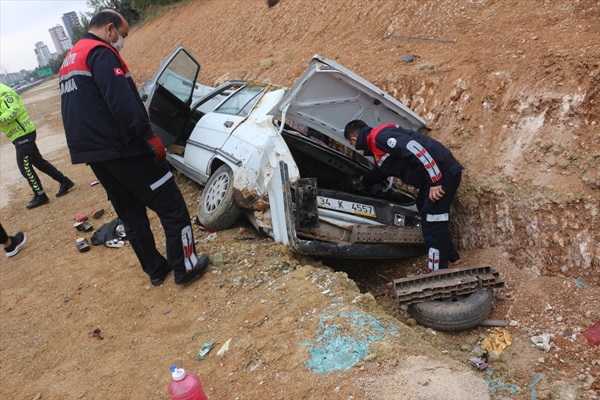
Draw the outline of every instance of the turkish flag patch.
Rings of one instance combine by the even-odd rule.
[[[124,71],[120,68],[114,68],[114,72],[115,76],[125,76],[125,75]]]

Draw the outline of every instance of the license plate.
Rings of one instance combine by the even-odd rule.
[[[319,207],[358,215],[371,217],[375,218],[376,216],[375,210],[373,206],[364,204],[346,201],[319,196],[318,195],[317,202]]]

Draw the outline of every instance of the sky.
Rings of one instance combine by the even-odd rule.
[[[34,51],[36,43],[40,41],[47,45],[51,53],[57,52],[48,30],[58,24],[64,26],[62,19],[63,14],[73,11],[79,15],[83,12],[87,13],[92,11],[87,5],[87,0],[0,0],[0,73],[9,72],[17,72],[23,69],[32,70],[38,67],[37,59]]]

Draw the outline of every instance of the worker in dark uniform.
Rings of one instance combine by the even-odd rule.
[[[12,142],[16,150],[17,165],[22,175],[27,181],[34,193],[33,199],[26,206],[27,210],[38,207],[50,201],[36,172],[35,167],[60,183],[59,189],[55,195],[59,197],[65,195],[75,184],[42,156],[36,144],[36,126],[29,117],[18,94],[8,86],[0,83],[0,129]]]
[[[361,179],[364,186],[369,187],[391,176],[397,177],[405,183],[418,188],[417,207],[420,213],[424,239],[428,248],[428,271],[448,268],[448,263],[457,261],[460,259],[449,233],[449,215],[450,207],[460,183],[463,167],[454,157],[450,151],[438,141],[414,131],[404,129],[394,124],[386,124],[372,129],[360,120],[353,120],[346,125],[344,134],[346,139],[359,150],[365,150],[367,155],[373,155],[376,165],[375,169]]]
[[[209,263],[207,255],[197,258],[189,214],[186,204],[173,176],[165,162],[166,153],[164,145],[152,130],[148,116],[127,66],[119,54],[129,30],[128,22],[115,10],[103,10],[91,18],[89,31],[75,45],[66,56],[59,73],[62,114],[67,141],[73,163],[87,163],[104,187],[115,210],[122,221],[128,238],[145,272],[149,275],[151,283],[156,286],[162,284],[169,272],[174,269],[175,284],[184,285],[203,275]],[[166,238],[166,259],[157,250],[147,214],[147,207],[156,212],[163,226]]]

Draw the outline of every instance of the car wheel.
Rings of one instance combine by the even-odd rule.
[[[233,173],[231,169],[228,165],[224,164],[215,171],[209,179],[203,191],[200,201],[198,212],[198,220],[204,227],[215,230],[222,230],[231,227],[237,220],[243,211],[238,207],[233,194]]]
[[[456,331],[465,330],[478,325],[486,319],[491,311],[492,305],[493,294],[491,290],[478,290],[477,292],[467,295],[454,296],[450,298],[412,304],[408,306],[408,312],[419,324],[434,329],[442,331]]]

